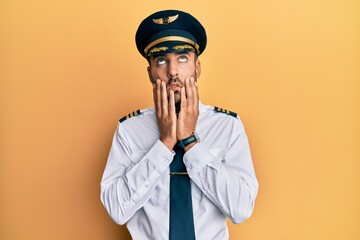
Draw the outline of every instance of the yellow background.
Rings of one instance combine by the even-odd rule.
[[[0,181],[0,240],[36,240],[41,239],[70,240],[131,239],[125,227],[117,225],[111,221],[99,200],[99,184],[118,119],[129,112],[152,105],[151,87],[146,74],[147,63],[137,52],[134,41],[136,28],[142,19],[157,10],[175,8],[190,12],[202,22],[208,32],[208,48],[202,56],[202,74],[199,84],[202,102],[226,108],[238,113],[244,122],[249,138],[260,189],[253,216],[241,225],[229,224],[231,239],[262,240],[266,239],[289,240],[317,239],[332,240],[345,239],[360,240],[360,2],[355,0],[334,0],[210,1],[206,0],[184,1],[172,0],[94,1],[64,0],[60,1],[34,0],[1,0],[0,5]]]

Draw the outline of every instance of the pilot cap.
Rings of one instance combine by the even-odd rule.
[[[191,15],[185,12],[177,10],[163,10],[155,13],[149,16],[142,21],[137,30],[135,37],[137,49],[143,57],[147,58],[154,55],[168,53],[168,52],[189,51],[195,51],[198,55],[202,54],[205,49],[207,41],[206,33],[204,28],[198,20]]]

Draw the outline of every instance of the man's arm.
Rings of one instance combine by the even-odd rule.
[[[119,125],[114,138],[101,184],[101,199],[109,214],[116,223],[123,224],[126,222],[142,207],[146,204],[155,188],[162,174],[167,168],[171,162],[175,153],[171,150],[176,143],[176,118],[174,98],[173,92],[171,92],[168,100],[165,84],[158,80],[153,86],[153,94],[157,120],[159,131],[159,138],[148,151],[140,159],[133,159],[132,149],[127,138],[127,134],[132,134],[127,132]]]
[[[185,148],[184,162],[190,177],[205,195],[228,217],[235,223],[240,223],[251,215],[258,189],[258,183],[255,174],[252,161],[247,137],[240,119],[230,119],[234,126],[224,125],[225,127],[234,129],[231,135],[227,137],[231,139],[228,149],[224,149],[224,154],[220,156],[223,159],[216,159],[203,143],[193,143]],[[198,111],[199,98],[197,85],[193,78],[185,81],[185,89],[182,89],[181,102],[181,109],[177,124],[177,135],[179,140],[189,136],[195,130],[198,117]],[[221,136],[211,136],[216,138]]]
[[[258,183],[255,175],[247,137],[240,119],[231,119],[228,125],[223,125],[227,128],[233,128],[232,136],[227,136],[231,139],[228,148],[224,150],[224,154],[220,155],[220,159],[215,158],[203,143],[193,143],[185,149],[184,162],[190,177],[205,195],[228,217],[235,223],[240,223],[251,215],[258,189]],[[189,135],[189,126],[195,129],[198,113],[198,106],[199,100],[197,84],[191,79],[185,83],[186,95],[182,91],[181,102],[181,109],[177,126],[177,136],[180,133],[186,133],[183,137]],[[234,127],[230,126],[231,121]],[[211,136],[216,138],[221,136]]]
[[[220,156],[215,157],[203,143],[198,143],[189,150],[184,156],[184,161],[190,177],[200,189],[221,211],[235,223],[240,223],[250,216],[253,210],[255,199],[257,195],[258,185],[254,170],[247,137],[242,124],[239,119],[236,123],[235,131],[232,137],[232,141],[228,147]]]
[[[149,150],[139,159],[135,159],[123,129],[119,125],[113,139],[112,145],[101,183],[101,200],[104,206],[113,220],[119,224],[124,224],[148,201],[158,182],[161,176],[173,159],[174,153],[168,150],[166,146],[161,141],[157,140]]]

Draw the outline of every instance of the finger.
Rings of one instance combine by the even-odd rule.
[[[162,111],[163,115],[167,116],[168,114],[168,98],[167,93],[166,86],[165,82],[161,82],[161,101]]]
[[[161,107],[161,81],[158,79],[156,82],[155,90],[154,90],[155,92],[154,96],[155,94],[156,103],[155,101],[156,112],[160,115],[162,114]]]
[[[189,107],[193,107],[194,103],[194,85],[192,81],[190,80],[192,79],[187,79],[186,82],[186,90],[187,102]]]
[[[197,109],[198,108],[199,98],[198,88],[197,83],[193,77],[192,78],[193,87],[194,99],[194,107]]]
[[[171,89],[169,95],[169,113],[172,117],[176,119],[176,115],[175,100],[174,93]]]
[[[198,101],[199,103],[198,91],[196,83],[194,79],[194,77],[191,77],[188,82],[187,85],[186,94],[187,92],[187,101],[188,107],[195,110],[196,111],[198,111]]]
[[[154,83],[152,83],[153,97],[153,101],[156,108],[156,84]]]
[[[182,87],[181,90],[181,98],[180,111],[185,110],[187,106],[187,99],[185,89],[185,87]]]

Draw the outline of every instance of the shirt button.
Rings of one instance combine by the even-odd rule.
[[[187,168],[190,169],[192,169],[192,165],[191,164],[187,164]]]
[[[147,189],[150,185],[148,182],[145,182],[145,186]]]

